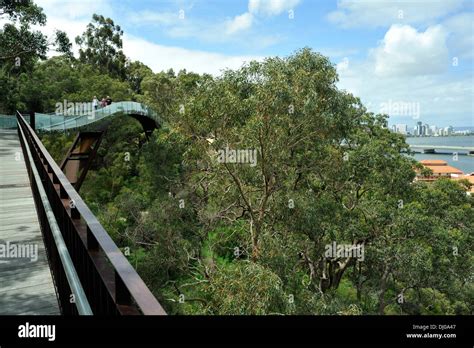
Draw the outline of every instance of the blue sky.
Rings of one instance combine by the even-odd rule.
[[[405,123],[413,126],[417,121],[442,126],[474,126],[473,103],[474,29],[473,0],[339,0],[143,0],[36,0],[48,17],[48,25],[41,30],[51,34],[55,28],[66,31],[72,39],[83,31],[94,12],[110,17],[124,29],[124,51],[131,59],[143,61],[155,71],[184,68],[201,73],[206,72],[216,75],[224,68],[237,68],[250,59],[262,60],[269,56],[286,56],[305,46],[328,56],[337,68],[340,78],[338,86],[358,96],[374,112],[386,111],[391,115],[390,123]]]

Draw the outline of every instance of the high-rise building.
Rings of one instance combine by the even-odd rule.
[[[443,135],[448,136],[453,134],[453,130],[454,131],[452,126],[447,126],[449,127],[445,127],[443,131]]]
[[[430,128],[428,124],[425,124],[423,127],[423,136],[430,136]]]
[[[422,122],[418,121],[416,127],[415,135],[417,136],[421,136],[423,134],[422,127]]]
[[[407,135],[408,133],[408,126],[405,124],[398,124],[394,127],[396,127],[396,129],[395,131],[400,134]]]

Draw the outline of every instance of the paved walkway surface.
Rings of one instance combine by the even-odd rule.
[[[48,262],[25,163],[18,135],[16,130],[0,130],[0,315],[60,315],[56,293]]]

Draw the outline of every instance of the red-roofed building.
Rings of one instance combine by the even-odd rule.
[[[421,160],[420,163],[426,166],[443,166],[447,165],[447,162],[443,160]]]
[[[425,181],[432,181],[437,179],[441,177],[456,178],[465,174],[460,170],[447,164],[447,162],[442,160],[421,160],[420,163],[425,167],[430,169],[434,173],[429,176],[422,176],[419,170],[417,174],[416,180]]]

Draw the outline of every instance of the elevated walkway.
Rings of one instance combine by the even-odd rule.
[[[94,110],[86,104],[82,109],[79,104],[74,106],[76,108],[66,109],[67,104],[62,108],[61,112],[47,114],[41,113],[35,113],[35,130],[50,132],[64,131],[77,129],[97,123],[103,120],[110,120],[115,116],[123,114],[128,115],[138,120],[142,125],[145,131],[151,131],[156,128],[165,124],[162,118],[154,111],[145,104],[131,101],[115,102],[108,106]],[[16,129],[16,115],[0,115],[0,129]],[[26,122],[30,122],[30,115],[25,115]]]
[[[26,166],[17,131],[13,130],[0,130],[0,315],[60,315],[57,297],[46,254],[45,245],[43,240]]]
[[[84,202],[60,168],[52,158],[31,126],[28,119],[18,112],[16,129],[6,129],[0,123],[0,315],[166,315],[165,311],[129,262]],[[11,117],[0,115],[0,121],[11,122]]]

